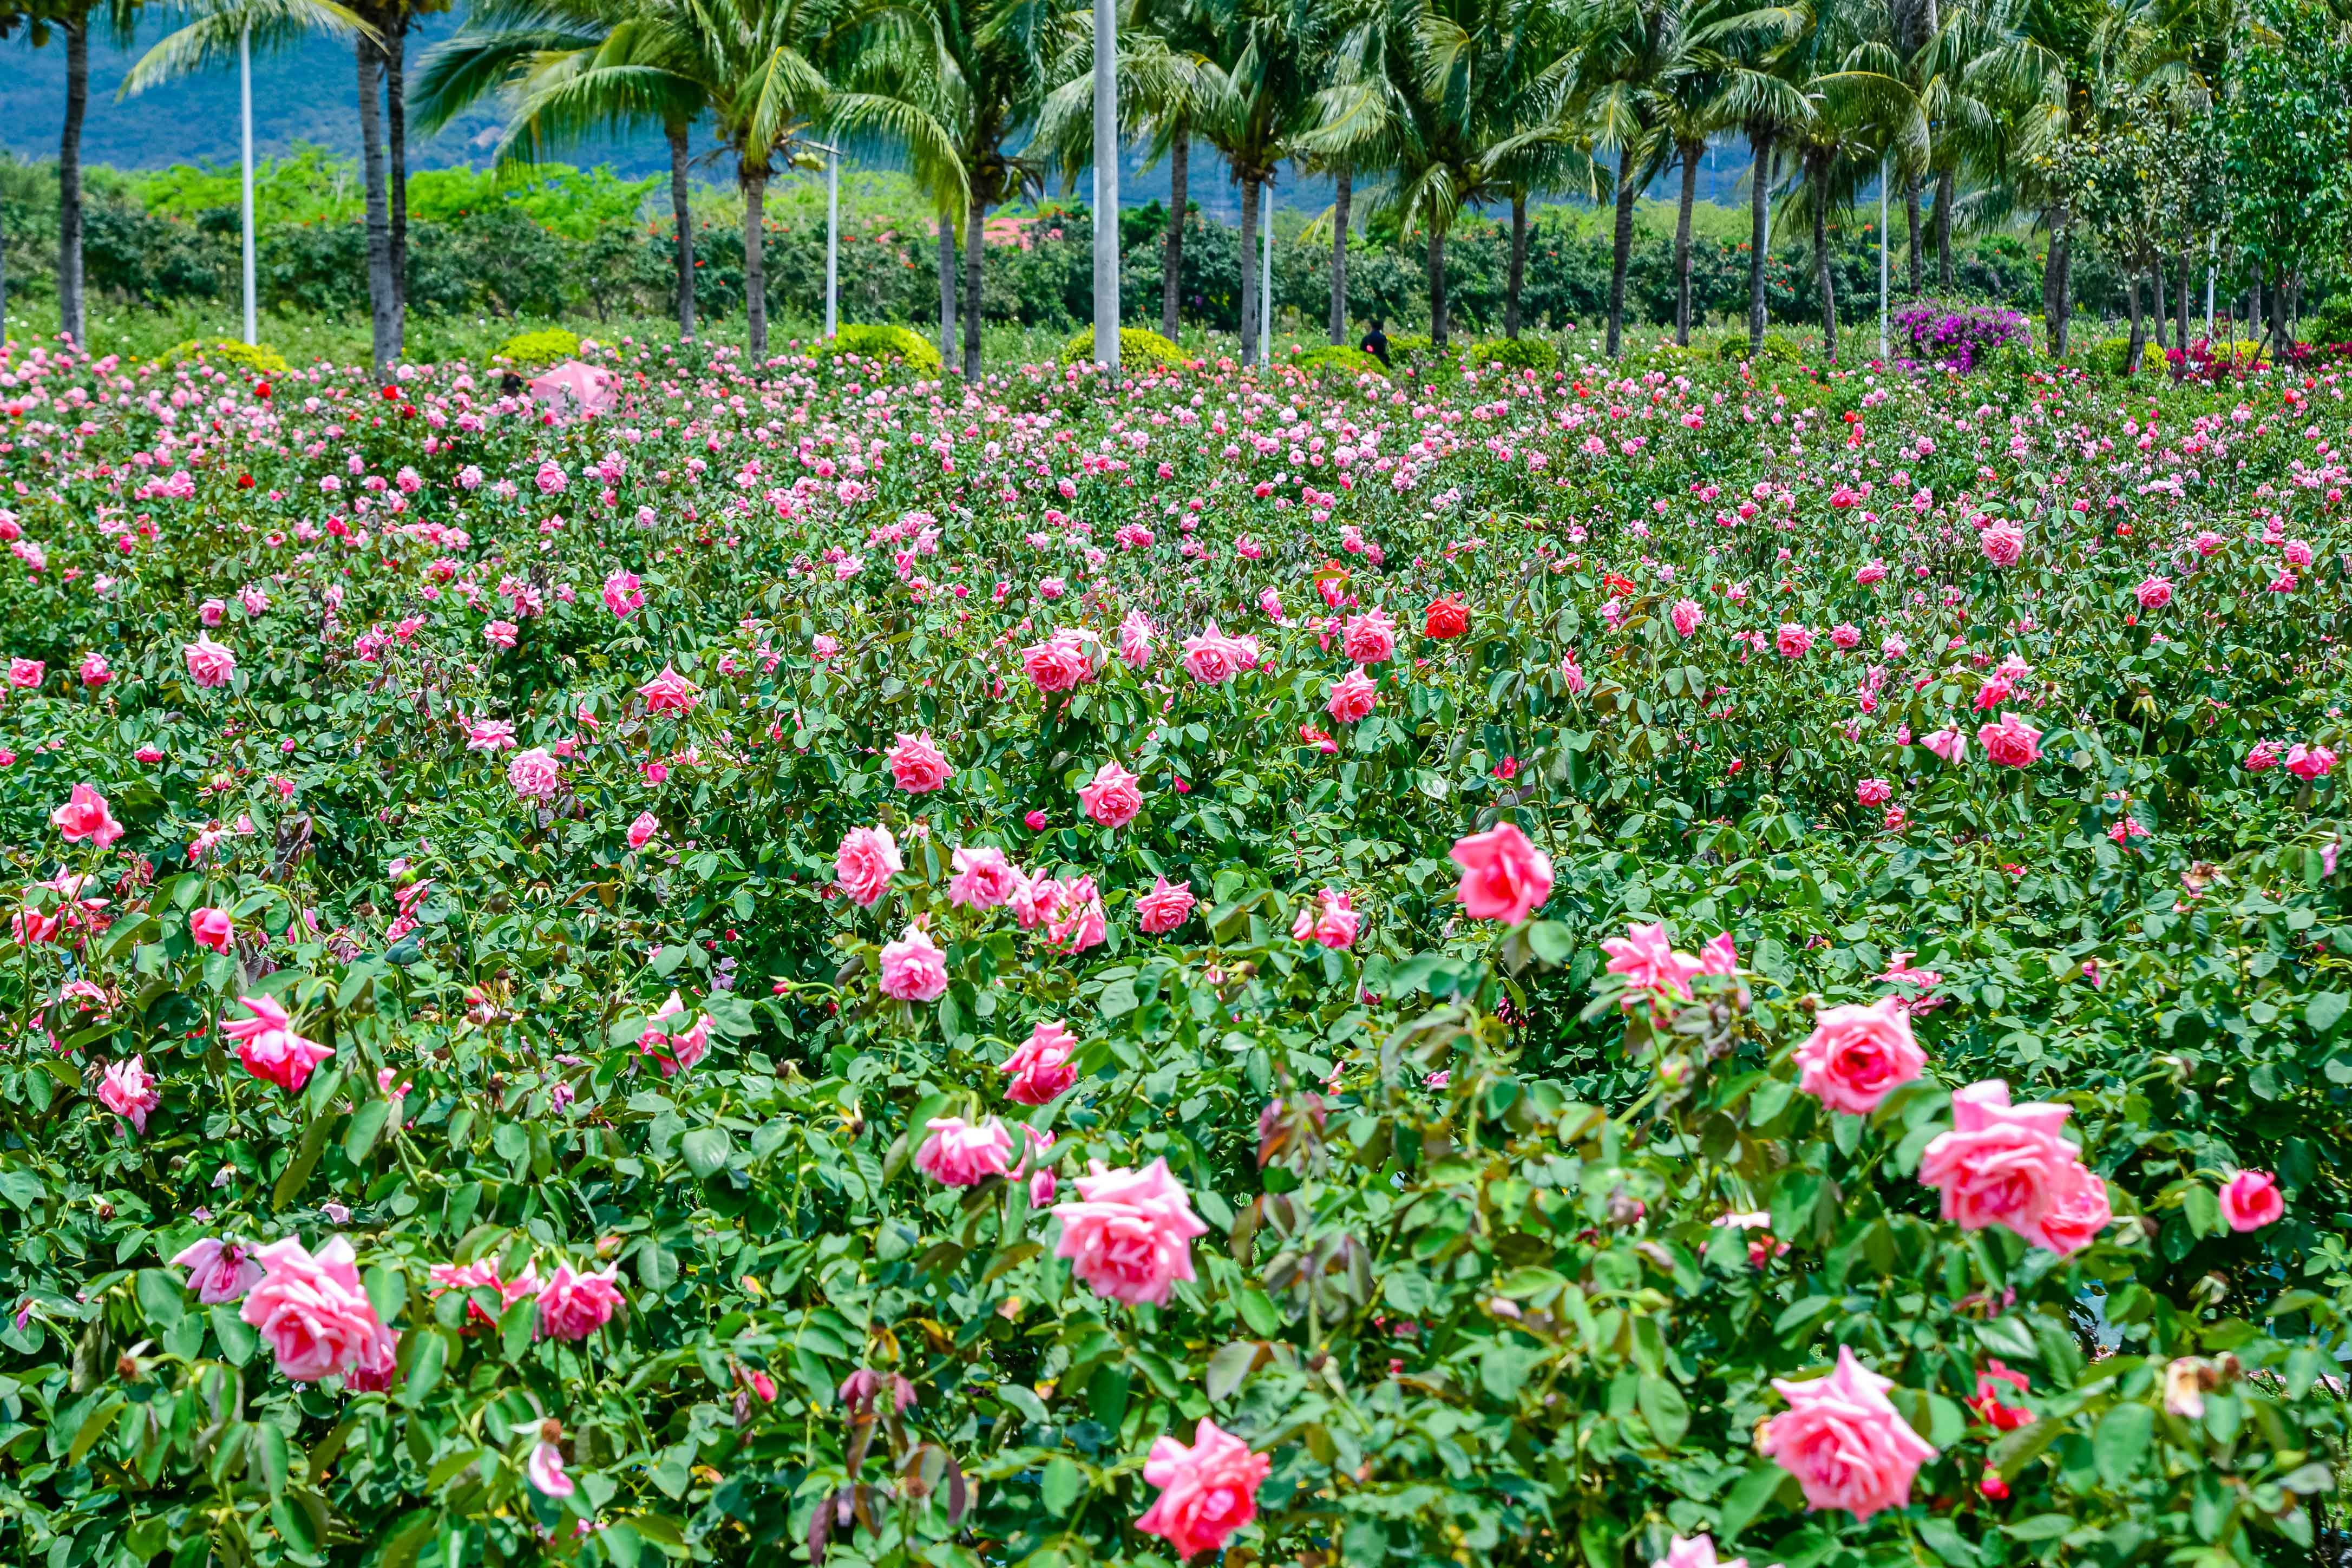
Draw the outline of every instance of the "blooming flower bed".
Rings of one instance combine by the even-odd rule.
[[[0,974],[0,1557],[71,1563],[868,1563],[1543,1560],[1672,1564],[2062,1562],[2080,1541],[2218,1563],[2307,1553],[2347,1430],[2333,1370],[2343,1332],[2348,1002],[2337,758],[2344,690],[2343,387],[2333,372],[2139,388],[2126,405],[2077,380],[1600,366],[1473,370],[1438,391],[1199,363],[1106,386],[1087,370],[1032,366],[967,388],[844,357],[746,371],[724,355],[623,346],[545,404],[459,365],[252,374],[20,353],[3,372],[0,808],[13,883]]]

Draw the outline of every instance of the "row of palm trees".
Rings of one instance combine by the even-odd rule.
[[[1121,0],[1117,65],[1121,138],[1170,165],[1174,212],[1186,212],[1195,147],[1211,148],[1242,193],[1242,351],[1261,354],[1257,247],[1265,196],[1286,169],[1330,177],[1331,340],[1346,340],[1346,240],[1361,193],[1426,249],[1433,339],[1446,340],[1445,243],[1465,211],[1509,208],[1511,239],[1504,329],[1517,334],[1532,204],[1550,196],[1614,204],[1607,350],[1620,351],[1636,198],[1657,180],[1679,172],[1677,340],[1691,331],[1691,223],[1703,153],[1729,138],[1751,154],[1748,336],[1764,334],[1766,266],[1777,222],[1810,223],[1829,348],[1839,331],[1827,226],[1876,181],[1899,193],[1907,222],[1907,282],[1919,292],[1928,247],[1948,289],[1953,223],[2037,215],[2052,225],[2053,267],[2067,265],[2065,195],[2037,172],[2096,82],[2123,78],[2200,94],[2227,60],[2243,10],[2190,0],[2090,0],[2037,35],[2028,0]],[[763,204],[770,181],[839,143],[903,162],[937,207],[942,356],[979,373],[987,212],[1075,176],[1093,156],[1093,27],[1073,0],[477,0],[465,28],[425,57],[415,86],[416,128],[427,134],[486,99],[504,108],[502,158],[522,162],[602,132],[658,129],[670,149],[680,331],[696,332],[688,170],[693,132],[704,127],[743,192],[746,308],[751,355],[767,354]],[[374,357],[397,360],[404,338],[408,33],[429,0],[195,0],[196,20],[150,52],[127,89],[218,60],[230,37],[276,42],[323,26],[352,40],[360,99]],[[19,0],[86,32],[101,13],[121,26],[131,0]],[[1161,327],[1176,335],[1186,224],[1167,226]]]

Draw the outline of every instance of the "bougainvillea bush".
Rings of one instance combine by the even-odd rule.
[[[2352,1202],[2345,1174],[2352,946],[2339,852],[2347,616],[2343,382],[2331,371],[2118,390],[2059,372],[1456,367],[1439,386],[1197,362],[1110,386],[1082,367],[938,382],[852,357],[772,363],[622,344],[547,407],[462,364],[252,374],[18,351],[3,374],[0,810],[12,886],[0,983],[0,1559],[45,1564],[922,1563],[2300,1563],[2333,1548]]]

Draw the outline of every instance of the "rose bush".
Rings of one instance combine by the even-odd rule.
[[[0,712],[11,917],[0,959],[0,1553],[58,1564],[1168,1561],[1220,1547],[1238,1561],[1862,1563],[2308,1560],[2343,1457],[2349,964],[2335,761],[2345,687],[2340,382],[2321,375],[2157,388],[2122,407],[2082,382],[1718,367],[1469,369],[1442,393],[1207,365],[1129,377],[1040,366],[971,386],[622,346],[611,413],[539,409],[452,365],[247,380],[34,353],[9,361],[0,651],[27,668]]]

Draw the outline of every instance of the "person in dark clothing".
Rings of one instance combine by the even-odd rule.
[[[1388,340],[1383,332],[1381,319],[1375,317],[1360,346],[1360,350],[1377,359],[1385,368],[1390,366]]]

